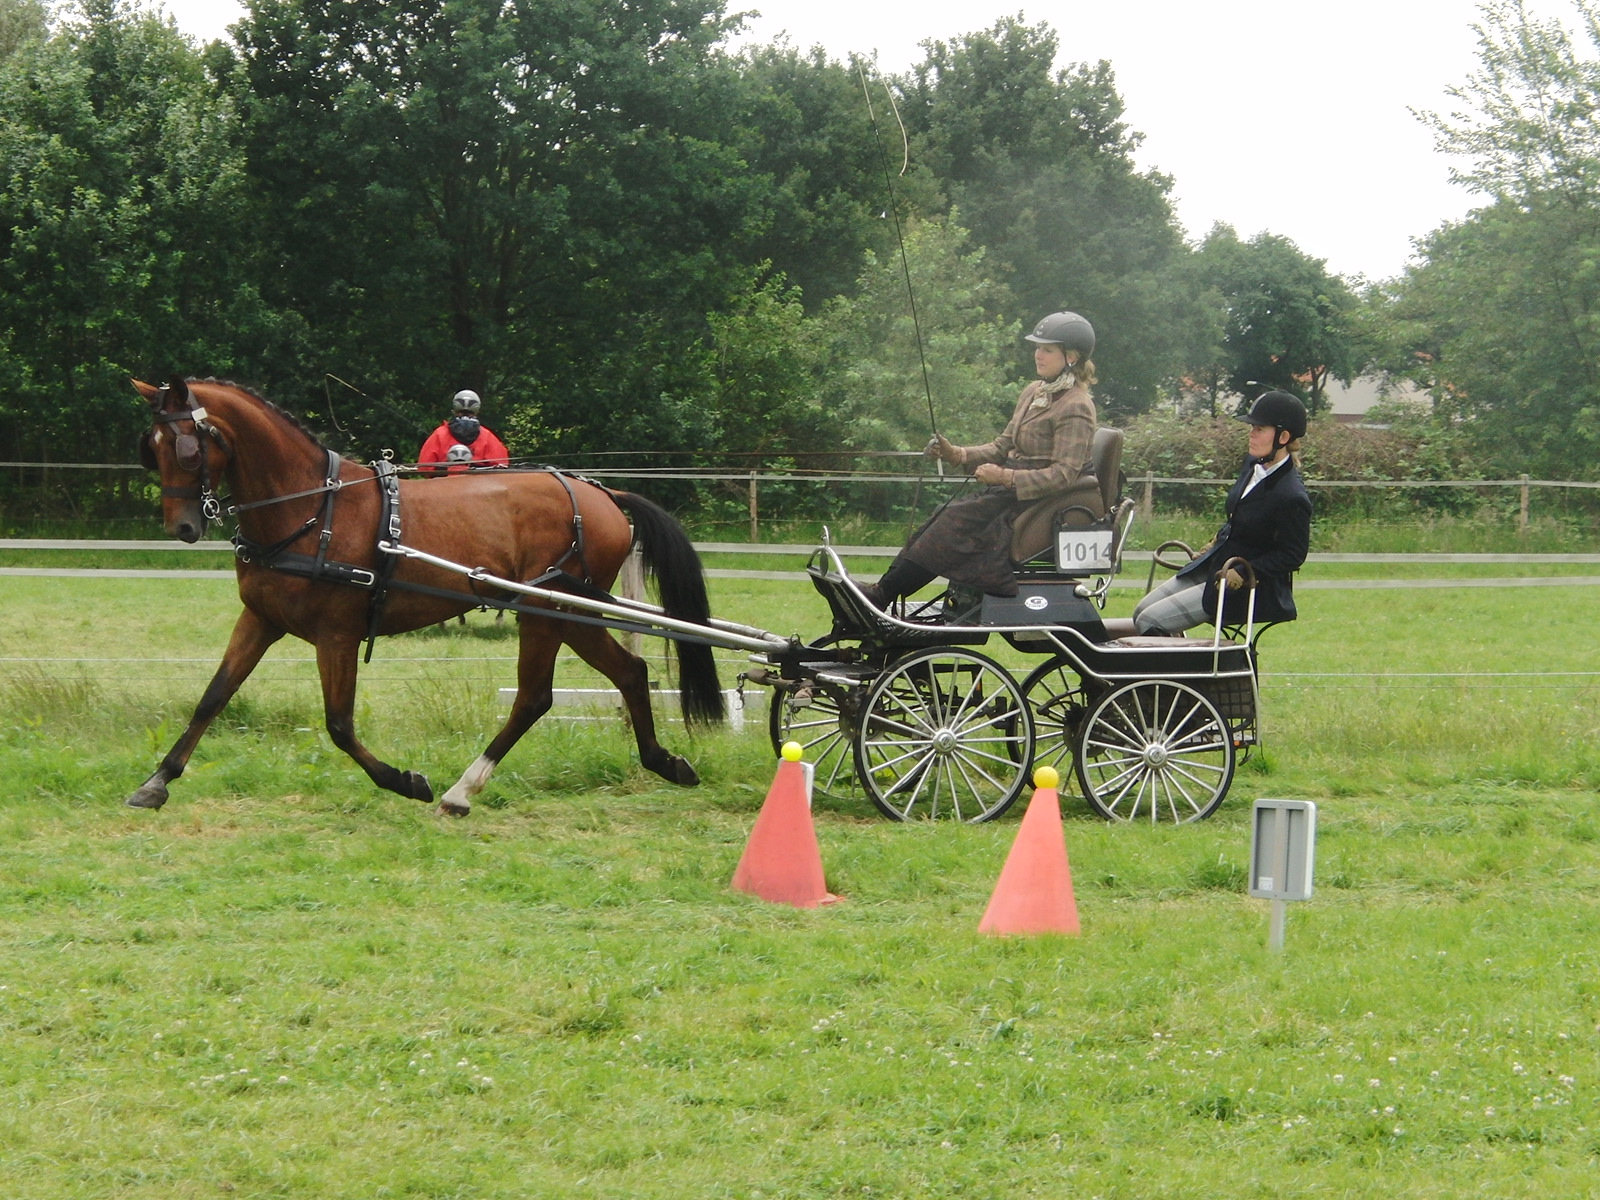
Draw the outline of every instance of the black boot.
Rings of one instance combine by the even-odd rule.
[[[881,608],[901,597],[914,593],[936,577],[935,573],[902,556],[896,558],[878,582],[866,589],[877,604],[876,596],[882,596]]]

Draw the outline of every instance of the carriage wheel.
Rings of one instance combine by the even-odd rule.
[[[834,696],[815,681],[802,684],[796,691],[774,690],[769,709],[769,733],[775,753],[780,752],[784,743],[793,740],[802,745],[805,761],[814,764],[814,792],[838,798],[859,796],[851,750],[851,728]]]
[[[854,746],[857,777],[882,813],[898,820],[951,818],[969,822],[989,821],[1006,811],[1026,785],[1032,754],[1033,720],[1021,688],[1006,670],[987,656],[959,648],[921,650],[896,661],[875,679],[867,694]]]
[[[1034,767],[1050,766],[1065,774],[1067,761],[1074,752],[1079,728],[1089,701],[1089,696],[1071,660],[1059,655],[1041,664],[1025,680],[1022,687],[1033,714],[1035,726]]]
[[[1230,785],[1235,763],[1234,746],[1225,722],[1212,702],[1189,685],[1167,681],[1129,683],[1108,693],[1092,705],[1082,723],[1077,744],[1077,773],[1090,807],[1108,820],[1186,823],[1210,816],[1221,803]]]

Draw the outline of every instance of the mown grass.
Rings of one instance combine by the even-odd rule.
[[[160,814],[120,806],[173,739],[222,647],[235,606],[225,582],[2,579],[0,758],[12,788],[0,809],[0,1154],[8,1197],[849,1197],[1579,1196],[1596,1194],[1600,1011],[1597,708],[1586,676],[1465,679],[1469,670],[1600,671],[1587,640],[1588,588],[1301,593],[1305,619],[1264,642],[1267,753],[1242,771],[1220,815],[1193,829],[1107,828],[1068,799],[1066,816],[1083,936],[992,940],[974,932],[1017,825],[891,826],[852,803],[819,803],[816,823],[830,885],[846,902],[806,913],[761,904],[726,887],[773,770],[764,732],[663,735],[692,756],[706,784],[682,791],[639,771],[627,735],[611,722],[547,722],[527,738],[464,822],[375,791],[323,734],[305,652],[285,645],[226,713]],[[447,782],[488,740],[512,643],[481,614],[468,624],[381,643],[361,699],[360,729],[381,754]],[[1285,954],[1266,950],[1267,906],[1244,895],[1249,801],[1265,794],[1319,801],[1318,894],[1291,911]],[[820,633],[819,603],[794,584],[717,580],[717,611],[775,629]]]

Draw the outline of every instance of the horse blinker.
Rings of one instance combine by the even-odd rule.
[[[177,434],[175,440],[175,455],[178,466],[185,471],[197,471],[201,465],[199,440],[194,434]]]

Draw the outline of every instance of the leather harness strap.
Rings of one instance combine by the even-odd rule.
[[[208,457],[201,442],[202,437],[216,442],[226,456],[230,451],[226,440],[218,429],[207,421],[207,411],[196,403],[192,393],[186,393],[186,408],[176,412],[160,411],[169,396],[170,388],[164,385],[159,391],[153,420],[159,426],[188,420],[194,424],[195,434],[174,434],[177,463],[182,469],[196,471],[197,483],[185,486],[162,485],[160,494],[164,498],[200,500],[204,518],[213,521],[220,518],[221,505],[211,489]],[[188,447],[184,446],[185,439],[193,443]],[[192,466],[186,461],[189,457],[195,461]]]
[[[392,462],[381,460],[372,464],[380,489],[380,513],[378,525],[378,538],[380,543],[386,540],[391,544],[400,545],[402,535],[398,475]],[[370,662],[388,595],[388,588],[398,563],[398,556],[383,553],[378,552],[378,570],[368,607],[368,631],[363,662]]]
[[[325,484],[319,487],[230,508],[231,513],[318,494],[326,496],[320,511],[284,538],[271,544],[257,543],[237,532],[233,539],[236,558],[243,563],[251,563],[309,580],[370,589],[365,661],[369,663],[390,590],[395,589],[446,598],[460,597],[460,592],[393,580],[399,556],[378,552],[376,570],[328,559],[327,553],[333,537],[334,498],[345,484],[340,478],[342,459],[329,449]],[[582,514],[566,473],[554,468],[544,468],[558,480],[567,494],[572,508],[573,540],[560,558],[530,583],[539,586],[562,586],[579,593],[609,599],[611,595],[594,584],[586,559]],[[401,544],[402,531],[398,473],[392,462],[379,461],[372,464],[381,497],[376,537],[377,543]],[[517,602],[474,596],[481,606],[556,616],[547,610],[530,608]],[[293,553],[287,547],[320,525],[316,554]],[[573,576],[561,568],[575,557],[582,576]],[[559,618],[599,624],[604,623],[564,612]]]
[[[572,506],[574,538],[565,554],[545,572],[544,578],[556,571],[571,558],[576,557],[584,582],[592,582],[592,574],[588,567],[585,556],[583,528],[583,520],[575,494],[563,471],[553,467],[545,467],[562,485]]]

